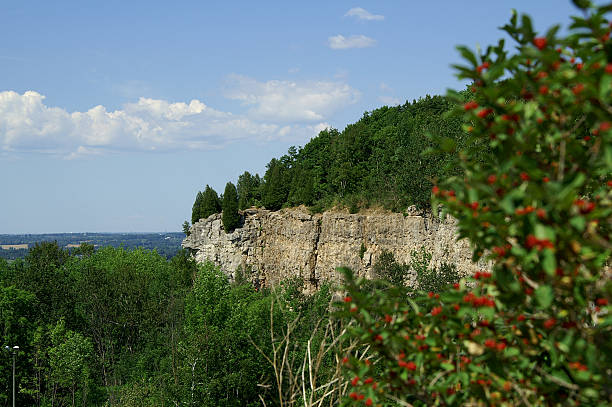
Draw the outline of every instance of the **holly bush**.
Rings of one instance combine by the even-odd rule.
[[[463,115],[468,142],[459,148],[450,140],[442,140],[441,150],[455,152],[462,175],[439,181],[432,191],[433,207],[457,218],[459,237],[471,241],[474,259],[490,258],[493,266],[440,291],[408,296],[401,286],[372,293],[361,290],[362,281],[346,271],[346,295],[342,312],[353,321],[348,335],[359,340],[368,353],[342,355],[349,382],[347,405],[607,405],[612,402],[612,323],[610,265],[612,217],[612,47],[609,17],[612,6],[592,6],[589,1],[575,1],[582,15],[574,18],[566,34],[561,36],[557,25],[543,34],[535,33],[529,16],[514,14],[504,29],[516,44],[514,51],[507,51],[503,40],[479,53],[458,47],[467,65],[456,67],[460,78],[471,79],[474,99],[467,102],[458,94],[449,95],[458,102],[453,114]]]

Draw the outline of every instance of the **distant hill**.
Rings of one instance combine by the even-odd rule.
[[[150,250],[156,250],[161,255],[167,258],[173,257],[181,247],[181,242],[185,236],[183,233],[171,232],[169,233],[66,233],[44,234],[0,234],[0,258],[11,260],[25,257],[29,249],[36,243],[47,241],[57,242],[58,246],[69,250],[80,246],[81,243],[87,243],[99,247],[109,246],[118,247],[122,246],[128,249],[140,247]]]

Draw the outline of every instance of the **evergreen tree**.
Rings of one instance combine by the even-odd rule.
[[[198,191],[197,195],[192,208],[192,216],[191,220],[192,224],[195,224],[200,218],[200,209],[202,205],[203,197],[202,191]]]
[[[224,229],[227,233],[232,232],[235,228],[239,226],[240,220],[240,216],[238,212],[238,196],[236,188],[233,183],[229,182],[226,185],[225,190],[223,195],[222,214],[222,220]]]
[[[204,190],[202,203],[200,211],[201,218],[205,219],[212,215],[221,212],[221,202],[215,190],[208,185],[206,185],[205,192]]]
[[[283,163],[274,158],[270,162],[264,178],[265,183],[263,189],[262,198],[263,204],[267,209],[274,210],[280,209],[287,199],[288,191],[288,183],[285,181]]]
[[[257,173],[255,176],[251,175],[247,170],[241,175],[239,176],[237,184],[237,189],[239,200],[239,209],[243,210],[251,206],[256,205],[258,200],[260,199],[259,195],[259,191],[261,182],[259,175]]]
[[[187,236],[191,235],[190,234],[190,226],[188,221],[186,220],[182,225],[182,229],[184,234]]]

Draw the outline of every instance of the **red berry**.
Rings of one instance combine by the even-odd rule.
[[[546,95],[548,92],[548,87],[545,85],[541,85],[539,89],[539,93],[542,95]]]
[[[605,72],[608,74],[612,74],[612,63],[608,63],[605,68]]]
[[[365,403],[366,406],[371,406],[373,402],[371,398],[368,398]]]
[[[541,50],[546,47],[547,43],[547,39],[543,37],[536,37],[538,38],[534,38],[533,42],[536,47]]]
[[[579,83],[572,88],[572,92],[576,95],[580,94],[584,89],[585,88],[584,84],[580,83]]]
[[[596,304],[600,306],[604,306],[608,305],[608,300],[604,298],[600,298],[596,300]]]
[[[485,62],[476,68],[477,72],[480,74],[484,69],[488,69],[490,65],[489,61]]]
[[[530,179],[529,175],[525,172],[521,172],[520,175],[521,180],[526,181],[528,181]]]
[[[358,384],[359,380],[360,380],[358,376],[355,376],[351,381],[352,386],[356,386]]]
[[[442,312],[442,308],[441,306],[437,306],[432,309],[431,314],[433,316],[435,316],[441,313]]]
[[[352,298],[350,296],[346,296],[345,298],[344,296],[344,302],[348,303],[352,301]]]
[[[546,329],[550,329],[554,327],[556,324],[556,320],[555,318],[551,318],[545,321],[544,321],[543,325]]]
[[[464,104],[464,110],[467,111],[475,109],[479,106],[477,102],[473,101],[470,101]]]

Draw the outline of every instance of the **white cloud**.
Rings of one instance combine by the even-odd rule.
[[[388,106],[395,106],[401,104],[402,102],[400,99],[392,96],[379,96],[379,100],[384,104]]]
[[[111,111],[100,105],[83,112],[69,112],[61,108],[48,106],[44,102],[45,96],[35,91],[28,91],[23,94],[4,90],[0,95],[0,155],[15,152],[36,152],[56,154],[69,158],[92,154],[99,154],[109,151],[159,151],[201,149],[218,149],[235,140],[255,139],[263,141],[285,139],[303,142],[316,135],[319,127],[328,125],[321,120],[316,123],[291,125],[288,129],[279,124],[278,120],[255,120],[249,116],[234,114],[213,109],[198,100],[174,103],[158,99],[140,98],[137,102],[126,104],[121,110]],[[335,93],[330,91],[330,102],[315,101],[304,108],[313,112],[313,119],[324,117],[318,111],[333,104]],[[257,102],[256,108],[269,109],[275,104],[271,102]],[[305,91],[301,102],[308,103],[309,94]],[[282,114],[290,115],[292,107]],[[290,92],[282,97],[291,97]],[[317,94],[312,94],[313,99],[317,99]],[[343,93],[341,88],[335,92]],[[258,95],[252,95],[256,100]]]
[[[388,92],[392,92],[393,90],[390,86],[383,82],[381,82],[379,86],[379,88],[383,91]]]
[[[339,35],[328,37],[328,44],[330,48],[339,50],[343,49],[360,48],[372,47],[372,46],[376,45],[376,40],[375,40],[364,35],[353,35],[349,37],[345,37],[339,34]]]
[[[360,96],[359,92],[343,82],[311,81],[300,82],[275,80],[264,82],[259,82],[251,78],[239,75],[231,75],[228,79],[228,86],[225,96],[231,99],[238,100],[251,107],[248,111],[248,116],[254,120],[263,119],[278,122],[295,122],[306,123],[319,122],[325,120],[335,112],[344,107],[357,101]]]
[[[348,10],[345,16],[358,18],[358,20],[375,21],[379,21],[384,20],[384,15],[375,15],[360,7],[355,7]]]

